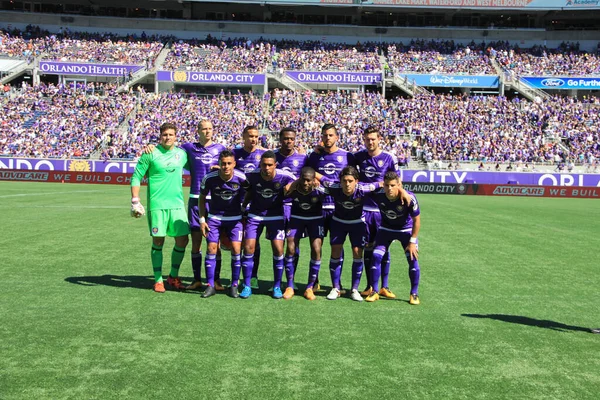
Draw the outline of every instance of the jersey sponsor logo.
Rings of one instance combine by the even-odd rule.
[[[232,199],[234,195],[234,192],[230,190],[226,189],[217,194],[223,200],[228,201]]]
[[[287,167],[280,168],[284,171],[286,171],[291,173],[292,172],[291,169],[292,168],[290,168],[286,166]]]
[[[244,172],[248,173],[256,169],[256,166],[254,164],[250,163],[248,164],[247,164],[243,167],[244,171]]]
[[[354,202],[350,201],[344,201],[340,203],[345,209],[353,210],[357,205]]]
[[[209,164],[213,162],[213,155],[210,153],[203,153],[200,157],[196,157],[196,159],[200,159],[202,163],[207,164]]]
[[[382,211],[388,219],[393,220],[394,220],[400,217],[401,216],[394,211],[392,210],[385,210],[387,211]]]
[[[264,198],[271,198],[277,194],[276,192],[269,188],[267,188],[257,192]]]
[[[364,169],[364,173],[366,177],[371,178],[380,174],[378,172],[374,166],[369,166]]]
[[[309,203],[300,203],[299,206],[301,209],[307,211],[311,209],[312,205]]]
[[[323,170],[327,175],[331,175],[336,173],[335,172],[337,171],[336,165],[333,163],[328,163],[323,166]]]

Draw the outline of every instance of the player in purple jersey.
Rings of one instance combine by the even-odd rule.
[[[188,219],[190,223],[192,242],[191,256],[194,280],[186,289],[196,290],[202,287],[201,277],[202,263],[202,255],[201,248],[203,235],[200,229],[199,217],[204,215],[200,215],[199,210],[198,201],[200,194],[200,188],[203,178],[217,166],[219,162],[219,155],[221,151],[226,150],[224,145],[212,142],[213,132],[213,125],[211,121],[207,120],[202,120],[198,125],[199,142],[193,143],[184,143],[181,147],[187,152],[190,165],[190,172],[191,178],[190,193],[188,203]],[[215,285],[216,290],[225,290],[220,282],[221,256],[220,248],[217,251],[217,264],[215,272]],[[210,200],[210,196],[206,199]]]
[[[292,128],[283,128],[279,133],[280,147],[275,152],[277,164],[277,168],[290,172],[296,177],[300,177],[300,170],[305,166],[307,159],[307,155],[299,153],[295,145],[296,141],[296,131]],[[284,221],[286,225],[289,223],[291,210],[291,199],[287,198],[284,201]],[[286,266],[288,261],[288,257],[292,259],[294,266],[294,272],[296,269],[299,257],[299,247],[295,247],[295,253],[290,254],[286,254]],[[284,292],[284,298],[286,298],[286,294]]]
[[[294,278],[296,266],[292,257],[299,245],[300,240],[306,231],[310,241],[311,251],[311,258],[309,266],[308,282],[303,296],[309,300],[315,300],[313,289],[320,269],[321,262],[322,242],[324,234],[322,207],[322,202],[325,192],[321,186],[314,187],[315,173],[314,169],[310,167],[303,167],[297,183],[290,188],[291,192],[287,193],[291,200],[291,214],[286,233],[287,241],[287,248],[285,264],[288,285],[283,296],[288,299],[294,296]]]
[[[207,174],[202,181],[199,201],[200,215],[199,221],[202,233],[207,239],[207,253],[205,261],[205,266],[208,286],[201,296],[205,298],[216,294],[214,275],[216,264],[216,256],[220,234],[226,233],[231,241],[231,261],[232,277],[230,291],[230,296],[235,298],[240,296],[237,289],[241,267],[241,246],[243,233],[241,204],[242,200],[242,189],[250,187],[245,175],[235,169],[235,159],[232,152],[224,149],[219,156],[219,170]],[[207,210],[207,201],[210,212],[204,217]]]
[[[339,138],[337,130],[333,124],[324,124],[321,129],[321,145],[317,151],[311,153],[307,161],[307,165],[312,167],[318,173],[336,182],[339,182],[339,175],[342,169],[349,165],[354,165],[354,159],[353,154],[345,150],[340,149],[337,145]],[[327,235],[334,209],[334,203],[331,196],[326,196],[323,201],[323,211],[325,235]],[[340,260],[343,264],[343,251]],[[318,280],[315,286],[319,287]]]
[[[356,165],[359,171],[359,176],[360,182],[382,182],[386,173],[390,171],[397,171],[397,161],[396,157],[389,153],[382,150],[380,144],[382,137],[377,127],[369,126],[363,132],[364,149],[354,154]],[[365,220],[367,227],[367,242],[364,252],[364,264],[368,269],[371,264],[374,243],[378,227],[381,223],[381,218],[379,209],[376,203],[368,196],[364,201],[364,206]],[[386,253],[383,261],[381,278],[383,282],[379,294],[388,298],[395,298],[396,296],[389,290],[388,281],[390,264],[389,253]],[[372,284],[370,281],[370,274],[367,274],[367,285],[365,290],[360,294],[366,297],[369,295],[372,289]],[[404,193],[403,196],[408,204],[410,200],[409,196]]]
[[[272,242],[274,276],[273,289],[273,297],[278,299],[283,297],[281,290],[281,282],[284,267],[283,244],[285,237],[285,227],[283,217],[283,202],[284,194],[295,180],[294,176],[284,170],[276,169],[276,158],[274,152],[266,151],[261,157],[260,168],[248,173],[247,176],[250,186],[243,203],[243,209],[250,201],[244,234],[244,255],[243,266],[245,273],[244,288],[239,297],[248,298],[251,294],[250,279],[247,279],[247,272],[252,271],[254,262],[254,255],[256,244],[263,229],[266,229],[266,238]]]
[[[380,187],[379,183],[359,184],[359,174],[355,167],[347,166],[340,173],[340,183],[334,183],[323,176],[320,181],[325,185],[325,192],[333,198],[335,207],[330,226],[330,238],[331,250],[330,269],[332,284],[332,289],[326,298],[330,300],[335,300],[340,296],[342,263],[340,259],[346,236],[349,236],[353,253],[351,299],[357,301],[363,301],[358,289],[363,268],[363,251],[366,241],[366,225],[364,220],[363,209],[364,198],[370,193]]]
[[[261,156],[266,150],[262,149],[258,147],[259,141],[259,136],[258,127],[250,125],[245,127],[242,133],[243,144],[243,148],[237,148],[233,150],[235,156],[237,169],[245,173],[250,172],[259,168]],[[257,275],[260,258],[260,246],[259,243],[256,247],[254,258],[254,270],[252,271],[251,288],[258,289],[258,280]]]
[[[400,195],[401,182],[397,172],[387,172],[384,178],[383,189],[373,193],[372,197],[377,204],[381,212],[382,223],[377,234],[376,238],[372,264],[370,270],[373,290],[365,301],[373,302],[379,299],[378,286],[382,260],[385,253],[389,251],[389,246],[394,240],[398,240],[404,248],[409,268],[409,276],[411,284],[409,303],[413,305],[420,304],[418,293],[418,288],[420,276],[420,270],[418,260],[418,236],[420,228],[420,210],[416,197],[410,191],[411,201],[408,205],[403,205]]]

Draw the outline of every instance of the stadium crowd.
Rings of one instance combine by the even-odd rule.
[[[369,125],[379,126],[384,138],[384,148],[397,156],[402,165],[413,159],[426,161],[543,162],[558,162],[570,159],[579,163],[594,163],[600,156],[600,99],[592,97],[579,101],[573,98],[554,97],[538,102],[533,102],[496,96],[475,96],[425,95],[408,99],[404,98],[384,99],[379,93],[301,92],[277,89],[264,96],[224,93],[206,97],[176,93],[160,93],[116,94],[113,87],[98,87],[94,92],[53,85],[45,85],[35,88],[25,85],[20,94],[5,102],[0,123],[0,153],[21,156],[68,157],[78,156],[85,157],[97,150],[105,158],[132,158],[139,155],[143,145],[157,139],[158,127],[166,120],[176,120],[182,141],[195,141],[197,121],[202,117],[214,120],[216,141],[232,147],[240,144],[240,132],[246,124],[264,127],[262,140],[264,147],[269,147],[270,133],[288,126],[297,129],[299,145],[309,152],[319,141],[319,129],[325,123],[333,123],[339,130],[341,147],[356,152],[361,146],[360,133]],[[555,143],[561,139],[567,150]]]

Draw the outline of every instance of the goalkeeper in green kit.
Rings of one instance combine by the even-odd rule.
[[[148,211],[147,216],[152,242],[151,257],[155,280],[154,291],[160,293],[165,292],[162,274],[163,255],[162,251],[166,235],[175,237],[175,244],[171,256],[171,269],[167,283],[174,288],[180,290],[185,288],[178,276],[180,266],[185,254],[185,249],[188,243],[189,227],[187,213],[183,198],[182,177],[183,169],[187,167],[187,155],[185,151],[175,146],[177,127],[171,123],[163,123],[160,128],[160,143],[151,154],[143,154],[138,161],[136,168],[131,180],[131,216],[138,218],[145,214],[145,210],[139,198],[140,184],[144,176],[148,175],[147,204]]]

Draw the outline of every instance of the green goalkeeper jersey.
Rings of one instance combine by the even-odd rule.
[[[138,161],[133,175],[131,181],[131,186],[139,186],[145,174],[148,176],[147,207],[149,211],[164,209],[185,208],[183,195],[182,178],[183,169],[187,166],[187,155],[185,151],[177,147],[167,150],[160,145],[158,145],[151,154],[143,154]]]

